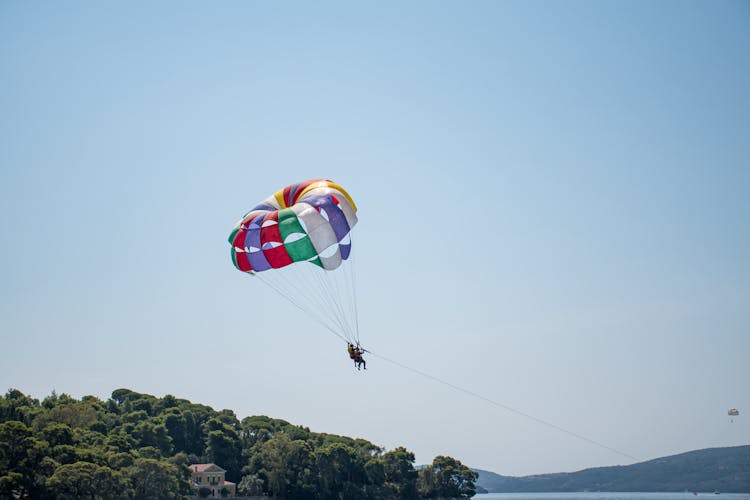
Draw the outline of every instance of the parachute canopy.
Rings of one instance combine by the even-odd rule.
[[[737,416],[739,415],[739,411],[735,408],[730,408],[727,413],[730,416]]]
[[[329,180],[311,180],[287,186],[259,203],[243,216],[230,234],[229,241],[232,245],[232,260],[239,270],[252,273],[281,268],[297,262],[309,262],[328,270],[336,269],[349,257],[351,250],[350,231],[357,222],[356,206],[347,192],[339,185]]]
[[[351,230],[357,224],[356,206],[349,194],[339,185],[330,180],[316,179],[289,185],[257,204],[237,222],[229,237],[232,260],[237,269],[254,276],[342,339],[354,344],[359,344],[355,286],[351,240]]]

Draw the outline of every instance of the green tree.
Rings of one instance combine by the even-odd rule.
[[[243,470],[246,474],[240,484],[240,489],[248,493],[257,495],[266,492],[279,496],[292,499],[301,498],[314,498],[316,488],[315,459],[312,448],[309,443],[301,440],[292,441],[284,434],[280,434],[272,439],[259,444],[252,456],[248,466]]]
[[[335,499],[341,496],[345,498],[362,498],[366,495],[364,488],[367,476],[365,470],[363,457],[356,452],[353,448],[342,443],[335,443],[315,450],[316,464],[318,472],[318,489],[321,499]]]
[[[479,475],[454,458],[446,456],[437,456],[429,466],[419,470],[418,489],[421,496],[427,498],[451,498],[468,499],[475,495],[475,482]]]
[[[44,489],[45,476],[50,473],[54,462],[47,458],[48,446],[45,441],[38,440],[34,437],[31,429],[20,421],[8,421],[0,425],[0,496],[11,498],[31,496],[39,496]]]
[[[134,411],[144,411],[150,416],[154,416],[156,412],[157,404],[157,399],[150,395],[143,394],[139,394],[138,397],[130,399],[131,406]]]
[[[108,466],[113,469],[119,470],[133,465],[135,458],[131,453],[119,452],[109,452],[106,456],[106,461]]]
[[[158,403],[158,408],[160,412],[166,409],[172,408],[178,406],[180,402],[176,397],[170,394],[166,394]]]
[[[178,468],[174,465],[166,462],[153,459],[139,458],[127,470],[134,492],[135,498],[147,500],[166,500],[179,499],[181,489],[180,482],[184,481]]]
[[[261,496],[266,491],[264,487],[264,481],[256,474],[245,474],[237,487],[238,492],[250,496]]]
[[[147,447],[155,447],[163,456],[167,456],[171,455],[173,449],[172,442],[167,430],[166,426],[156,419],[149,418],[138,422],[135,427],[132,434],[138,441],[140,448]]]
[[[175,451],[180,452],[187,452],[189,447],[187,444],[187,420],[181,409],[174,407],[168,407],[159,417],[167,432],[172,442]]]
[[[385,484],[394,490],[397,498],[404,500],[411,500],[417,498],[417,482],[418,474],[413,465],[415,458],[414,454],[403,447],[399,447],[382,455],[382,461],[384,465]]]
[[[83,458],[79,453],[80,450],[74,445],[61,444],[50,448],[49,452],[49,456],[57,462],[61,464],[71,464],[82,460]]]
[[[136,454],[141,458],[149,458],[159,460],[162,458],[161,452],[156,448],[152,446],[146,446],[137,449]]]
[[[34,428],[40,430],[54,422],[65,424],[72,428],[88,428],[98,421],[99,415],[96,408],[89,403],[77,401],[64,394],[54,404],[51,408],[44,412],[38,414],[34,420]]]
[[[235,427],[226,423],[226,417],[209,420],[206,425],[207,429],[206,442],[206,454],[211,462],[216,464],[223,468],[227,471],[227,478],[231,481],[238,482],[240,478],[242,450],[239,434]]]
[[[272,438],[276,431],[273,420],[269,417],[265,416],[254,416],[244,418],[241,423],[241,436],[243,448],[250,449],[258,443],[264,442]]]
[[[277,496],[285,496],[288,491],[288,479],[285,473],[286,459],[289,443],[288,439],[284,438],[280,438],[259,443],[256,451],[251,457],[249,465],[243,470],[247,475],[256,477],[263,482],[260,493],[267,493]],[[249,482],[242,483],[245,489],[254,489],[258,494],[258,485],[256,481],[251,484]]]
[[[86,499],[109,498],[113,499],[128,498],[131,492],[127,480],[120,474],[107,467],[85,462],[78,462],[71,464],[60,465],[48,481],[48,489],[50,494],[61,500],[74,499]]]
[[[132,436],[126,432],[122,432],[122,428],[118,428],[112,431],[105,439],[104,444],[108,450],[115,452],[129,452],[136,448],[137,440]]]
[[[167,460],[168,462],[176,467],[182,479],[179,484],[181,493],[186,496],[193,494],[192,481],[192,472],[189,466],[190,462],[187,455],[184,453],[178,453]]]
[[[181,451],[199,456],[204,456],[206,444],[205,439],[204,427],[208,420],[210,420],[215,413],[213,409],[207,406],[193,403],[180,401],[178,407],[185,418],[185,443],[184,447]]]
[[[373,495],[383,498],[389,498],[397,496],[397,492],[395,491],[388,492],[385,486],[385,468],[382,457],[374,457],[367,461],[364,466],[367,479],[368,491]]]
[[[0,498],[4,499],[27,498],[28,492],[24,486],[25,480],[24,476],[20,473],[6,470],[7,471],[0,471]]]
[[[130,401],[131,397],[135,397],[136,393],[129,389],[123,388],[114,390],[111,394],[111,400],[115,402],[119,407],[124,406],[126,402]]]
[[[29,427],[34,417],[41,409],[40,405],[38,400],[28,397],[20,391],[16,389],[9,389],[4,397],[0,396],[0,423],[13,420],[22,422]]]

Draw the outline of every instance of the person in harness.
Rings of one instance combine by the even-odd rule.
[[[362,356],[366,350],[361,348],[358,344],[356,346],[349,342],[347,348],[349,355],[350,359],[352,359],[357,369],[360,370],[362,366],[366,371],[366,362]]]

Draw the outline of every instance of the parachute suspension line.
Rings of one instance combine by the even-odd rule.
[[[298,300],[295,300],[296,295],[290,292],[289,288],[290,284],[277,276],[276,279],[272,280],[258,273],[255,276],[285,299],[323,325],[327,328],[333,330],[329,324],[328,321],[307,304],[302,303]],[[286,289],[283,285],[287,285]]]
[[[356,342],[357,336],[353,317],[357,312],[353,306],[355,299],[352,294],[350,263],[344,261],[340,267],[333,271],[324,270],[312,264],[305,264],[301,263],[294,266],[301,269],[299,276],[307,280],[306,284],[298,286],[301,294],[307,294],[319,300],[316,302],[323,305],[331,320],[336,322],[342,334],[346,335],[347,341]]]
[[[304,311],[313,316],[317,316],[321,319],[325,319],[330,324],[330,318],[326,318],[319,312],[325,312],[325,309],[318,307],[316,309],[311,297],[301,293],[298,284],[293,280],[291,280],[286,276],[287,270],[279,270],[279,271],[271,276],[267,276],[259,274],[256,275],[266,284],[270,286],[288,300]]]
[[[336,277],[330,271],[321,271],[325,274],[320,281],[321,290],[329,300],[332,314],[338,319],[342,329],[342,331],[349,339],[351,336],[351,329],[348,323],[346,314],[344,312],[342,305],[343,297],[337,291],[341,288],[330,282],[336,279],[340,272],[335,273]]]
[[[348,303],[348,313],[347,317],[351,319],[351,324],[352,336],[358,346],[360,344],[358,318],[357,298],[355,282],[356,274],[356,261],[352,252],[349,257],[345,274],[342,278],[346,279],[345,287],[342,289],[345,290],[349,300]]]
[[[351,283],[352,275],[349,262],[345,261],[340,268],[332,272],[321,268],[311,263],[302,262],[274,270],[273,274],[258,273],[254,275],[300,310],[306,313],[344,341],[355,343],[359,341],[356,323],[356,303]]]
[[[594,440],[529,414],[495,401],[479,394],[414,368],[405,365],[396,361],[370,351],[369,354],[373,356],[434,381],[449,387],[453,389],[491,404],[495,406],[556,430],[578,439],[615,453],[637,462],[641,460],[636,457]]]
[[[351,260],[350,265],[350,270],[351,276],[349,280],[349,284],[351,285],[350,296],[352,298],[353,304],[354,332],[354,337],[358,345],[360,341],[359,336],[358,309],[357,305],[358,305],[356,289],[356,272],[355,259],[354,255],[350,254],[349,259]],[[350,234],[350,242],[351,240],[351,231]]]
[[[277,284],[273,283],[269,280],[263,278],[260,273],[256,273],[255,276],[277,293],[303,312],[309,315],[320,324],[331,332],[345,342],[347,342],[347,339],[334,329],[330,324],[308,307],[307,308],[301,305],[296,301],[287,293],[285,293]]]
[[[336,308],[335,299],[326,291],[327,279],[326,272],[318,268],[313,264],[303,263],[294,264],[295,272],[305,282],[296,286],[297,291],[300,296],[307,298],[310,303],[311,312],[315,312],[316,309],[326,314],[328,321],[336,326],[340,333],[346,335],[346,329],[341,319],[340,315],[336,313]]]
[[[309,312],[313,314],[318,313],[325,316],[331,326],[335,326],[340,334],[346,335],[346,327],[342,320],[341,315],[337,313],[336,300],[327,289],[328,272],[316,267],[314,264],[302,263],[298,263],[283,269],[282,272],[287,270],[295,276],[305,280],[303,284],[295,280],[291,280],[291,284],[296,290],[296,296],[307,299]]]
[[[321,287],[328,298],[332,314],[339,320],[342,328],[342,333],[344,333],[349,341],[353,340],[353,331],[350,319],[350,314],[348,314],[344,307],[348,297],[346,293],[346,287],[341,284],[342,279],[345,286],[348,264],[342,263],[342,270],[333,271],[335,272],[315,270],[318,274],[323,273],[323,277],[320,281]]]

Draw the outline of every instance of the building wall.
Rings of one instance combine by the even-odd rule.
[[[216,485],[220,484],[223,485],[225,481],[224,473],[214,472],[197,472],[193,471],[193,479],[201,485]]]
[[[192,478],[198,489],[199,488],[206,487],[213,491],[212,497],[220,497],[220,490],[225,487],[229,490],[229,496],[234,497],[236,493],[235,489],[236,485],[232,484],[227,484],[225,481],[225,473],[208,471],[196,472],[193,468],[192,473]]]

